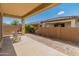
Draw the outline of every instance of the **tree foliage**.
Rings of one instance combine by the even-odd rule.
[[[18,20],[14,20],[12,23],[12,25],[18,25],[19,23],[19,21]]]

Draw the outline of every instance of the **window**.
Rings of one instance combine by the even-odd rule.
[[[63,23],[56,23],[55,22],[54,27],[65,27],[65,24]]]
[[[65,27],[65,24],[63,23],[61,23],[61,27]]]
[[[58,23],[57,23],[53,25],[55,26],[53,27],[58,27]]]

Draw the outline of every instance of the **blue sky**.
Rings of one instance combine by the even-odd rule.
[[[21,19],[15,18],[7,17],[3,17],[3,23],[11,24],[14,20],[18,20],[19,22],[20,23],[21,23]]]
[[[42,12],[33,16],[32,16],[28,18],[26,18],[26,23],[30,23],[37,22],[50,19],[53,18],[64,16],[79,16],[79,3],[65,3],[63,4],[62,4],[53,8],[50,9]],[[10,23],[14,20],[14,18],[4,17],[3,20],[3,22]],[[20,23],[21,21],[22,20],[17,19],[18,20],[19,20]]]

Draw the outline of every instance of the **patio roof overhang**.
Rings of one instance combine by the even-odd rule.
[[[24,35],[25,31],[25,18],[29,17],[44,11],[50,8],[52,8],[60,4],[58,3],[0,3],[0,9],[1,17],[6,16],[8,17],[19,18],[22,20],[22,32]]]
[[[0,4],[1,10],[1,12],[3,16],[14,17],[15,18],[19,18],[23,19],[23,18],[32,16],[39,13],[52,7],[54,7],[60,4],[58,3],[2,3]]]

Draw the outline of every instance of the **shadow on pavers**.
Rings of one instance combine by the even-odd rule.
[[[1,49],[0,50],[0,56],[16,56],[16,53],[13,46],[13,43],[9,36],[7,36],[3,38],[3,44]]]

